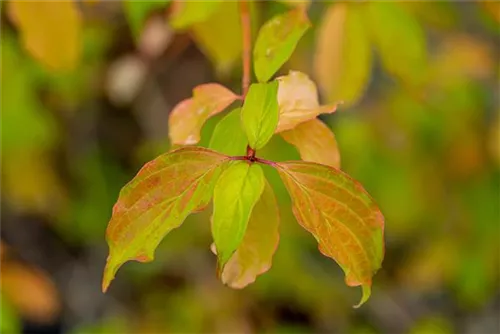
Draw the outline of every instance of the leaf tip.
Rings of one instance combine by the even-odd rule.
[[[369,298],[371,294],[371,284],[363,284],[362,287],[362,296],[361,301],[356,305],[352,307],[356,309],[357,309],[363,305]]]

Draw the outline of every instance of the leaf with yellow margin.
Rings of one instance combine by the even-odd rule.
[[[308,162],[293,161],[289,162],[276,163],[275,166],[291,197],[293,205],[293,212],[300,225],[312,234],[316,239],[321,253],[335,260],[341,267],[346,275],[345,280],[348,286],[362,286],[363,294],[362,300],[356,307],[360,306],[369,298],[371,291],[372,277],[381,266],[384,254],[384,218],[378,207],[373,200],[360,184],[341,171],[327,166]]]
[[[275,252],[279,242],[279,230],[278,230],[280,218],[276,199],[271,186],[266,181],[263,193],[253,209],[248,224],[243,240],[237,250],[232,256],[225,266],[221,276],[222,282],[233,288],[241,289],[254,282],[258,275],[265,273],[272,266],[272,258]]]
[[[106,237],[109,247],[109,254],[104,272],[102,288],[105,292],[120,266],[127,261],[134,260],[141,262],[149,262],[153,260],[155,250],[165,235],[175,228],[179,227],[188,215],[206,206],[211,199],[214,186],[229,157],[213,151],[198,147],[186,147],[162,155],[146,164],[138,173],[120,192],[118,200],[113,209],[112,217],[106,231]]]

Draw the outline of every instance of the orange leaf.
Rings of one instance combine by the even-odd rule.
[[[276,167],[292,199],[293,205],[293,212],[298,222],[315,237],[319,244],[319,249],[321,253],[335,260],[345,272],[347,286],[363,286],[363,297],[357,307],[363,304],[369,297],[371,289],[372,277],[381,266],[384,254],[383,232],[384,228],[384,218],[376,204],[360,184],[341,171],[330,167],[314,163],[293,161],[289,162],[277,163]]]
[[[331,166],[335,168],[340,168],[340,155],[335,137],[331,129],[318,119],[314,119],[300,124],[293,129],[282,132],[281,135],[285,140],[296,147],[300,154],[302,160],[306,161],[315,162]]]
[[[103,285],[103,291],[105,291],[121,265],[127,261],[134,260],[141,262],[148,262],[154,259],[154,251],[165,235],[175,228],[179,227],[188,215],[206,206],[211,199],[215,182],[229,157],[207,149],[196,147],[186,147],[175,151],[164,154],[146,164],[138,173],[121,191],[117,202],[113,208],[112,217],[106,232],[106,237],[110,252],[104,272]]]
[[[215,83],[210,83],[195,87],[193,91],[193,97],[182,101],[177,105],[171,113],[169,120],[170,138],[173,144],[184,145],[193,145],[200,141],[200,131],[207,119],[223,110],[239,97],[223,86]]]
[[[58,70],[70,70],[76,67],[80,57],[81,51],[81,44],[82,18],[76,7],[75,1],[10,1],[8,7],[8,14],[17,26],[20,32],[22,41],[24,46],[36,59],[49,67]]]
[[[246,232],[242,242],[225,266],[221,277],[223,282],[231,287],[240,289],[254,282],[257,276],[266,272],[272,266],[272,259],[279,242],[279,212],[274,194],[270,185],[266,182],[264,190],[259,200],[252,211]]]
[[[318,100],[318,95],[316,85],[311,81],[307,75],[298,71],[290,71],[288,75],[277,78],[279,83],[278,94],[278,100],[280,116],[276,133],[293,128],[299,124],[307,121],[313,119],[320,114],[328,113],[332,113],[336,110],[338,103],[328,105],[320,106]]]

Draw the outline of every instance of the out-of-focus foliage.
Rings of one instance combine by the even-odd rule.
[[[155,6],[145,17],[136,44],[123,4],[117,1],[72,2],[82,16],[81,58],[70,72],[55,72],[26,48],[22,29],[9,13],[9,2],[2,3],[1,61],[2,191],[2,239],[14,264],[30,271],[42,276],[27,283],[43,290],[44,281],[52,281],[58,296],[45,295],[44,305],[53,298],[60,299],[63,310],[52,319],[31,319],[13,299],[29,290],[20,286],[7,293],[2,286],[1,331],[6,333],[43,331],[73,333],[201,332],[327,333],[498,333],[499,290],[500,109],[498,105],[498,53],[498,2],[392,2],[405,13],[395,21],[379,23],[384,27],[373,27],[361,3],[346,2],[347,20],[342,32],[327,34],[332,45],[347,45],[336,37],[360,34],[348,26],[350,12],[357,5],[371,54],[364,80],[349,76],[360,57],[355,51],[332,49],[331,64],[319,65],[317,49],[328,13],[339,3],[311,2],[307,13],[313,26],[297,45],[293,56],[276,75],[286,75],[291,69],[313,74],[321,89],[320,102],[346,100],[336,113],[320,117],[334,131],[342,160],[342,169],[361,181],[379,205],[386,219],[386,258],[374,281],[371,300],[357,311],[350,307],[357,297],[356,289],[345,289],[342,270],[318,253],[315,239],[297,225],[290,211],[291,203],[276,172],[263,168],[275,191],[280,211],[280,244],[273,259],[273,268],[244,290],[228,290],[214,276],[215,257],[210,252],[210,210],[191,217],[157,249],[157,260],[149,264],[130,263],[106,296],[100,293],[101,270],[108,252],[102,237],[120,188],[136,174],[142,164],[169,149],[168,116],[175,104],[191,96],[192,87],[208,82],[220,82],[238,93],[240,88],[239,59],[219,78],[218,61],[189,30],[167,37],[169,16],[170,4]],[[412,18],[391,29],[400,30],[417,25],[425,40],[421,85],[388,68],[373,34],[387,29],[405,17]],[[262,156],[282,161],[299,159],[298,150],[276,135],[261,151]],[[273,16],[291,10],[289,3],[267,1],[254,4],[255,20],[259,25]],[[201,144],[207,147],[217,122],[233,109],[209,119],[201,130]],[[329,89],[341,81],[340,88],[356,84],[348,97]],[[60,37],[49,40],[61,55],[67,51]],[[124,103],[117,104],[109,92],[129,92]],[[404,45],[395,45],[388,52],[396,62]],[[324,85],[322,75],[341,78]],[[56,34],[65,32],[60,22]],[[329,70],[339,65],[343,73]],[[2,262],[2,276],[9,267]]]

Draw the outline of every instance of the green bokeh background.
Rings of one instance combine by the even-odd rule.
[[[210,251],[209,211],[195,214],[162,241],[152,264],[127,263],[119,272],[107,295],[100,292],[100,280],[108,250],[103,235],[120,188],[148,161],[170,148],[168,137],[168,114],[178,102],[190,96],[194,85],[216,81],[240,92],[241,64],[216,63],[187,31],[176,32],[166,26],[169,4],[160,1],[155,4],[75,1],[85,20],[81,58],[77,69],[63,73],[51,70],[33,58],[22,46],[19,30],[4,8],[10,3],[2,2],[1,44],[2,236],[2,275],[14,276],[16,284],[2,284],[1,330],[6,333],[279,333],[499,333],[500,302],[499,265],[500,218],[499,29],[499,3],[435,2],[398,3],[423,29],[427,42],[426,84],[415,89],[402,78],[391,75],[375,55],[369,86],[357,104],[320,118],[333,129],[340,149],[343,170],[361,182],[380,206],[385,217],[386,254],[382,269],[374,277],[372,297],[360,310],[351,308],[360,299],[361,289],[346,287],[340,267],[317,251],[316,241],[297,224],[290,210],[290,199],[274,170],[263,167],[278,196],[282,221],[280,243],[270,271],[244,290],[232,290],[220,284],[215,275],[215,257]],[[316,33],[325,11],[334,2],[314,2],[308,11],[314,27],[303,37],[290,61],[279,72],[284,75],[292,68],[312,75]],[[258,155],[275,160],[299,159],[297,150],[276,136]],[[251,9],[254,26],[290,8],[286,3],[269,1],[255,4]],[[212,118],[203,128],[201,146],[208,146],[212,130],[227,111]],[[28,310],[26,304],[43,305],[45,300],[53,300],[53,315]],[[20,264],[26,269],[13,275],[12,267]],[[395,62],[399,45],[394,45]]]

